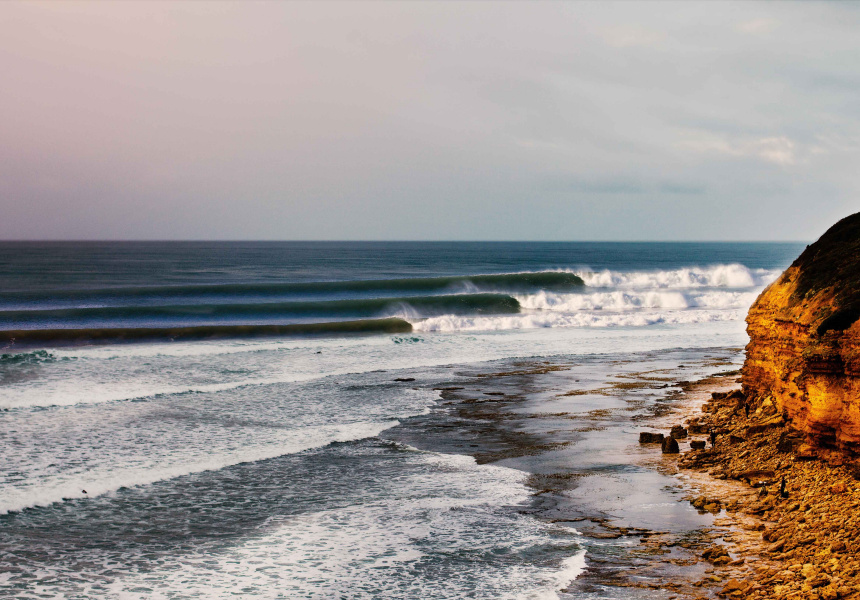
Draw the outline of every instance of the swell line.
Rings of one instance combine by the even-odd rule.
[[[279,325],[238,325],[148,328],[79,328],[6,330],[0,332],[0,343],[4,343],[7,347],[45,343],[73,344],[77,343],[170,340],[191,340],[279,336],[330,335],[388,333],[412,333],[412,325],[401,318],[387,318],[352,321]]]
[[[524,292],[540,289],[559,291],[571,290],[584,285],[582,278],[568,271],[540,271],[530,272],[388,279],[273,283],[116,287],[35,291],[24,290],[0,292],[0,303],[53,301],[60,297],[68,301],[89,302],[108,300],[144,301],[187,298],[194,299],[211,296],[267,297],[303,294],[318,295],[354,292],[427,292],[474,286],[478,290],[492,292],[519,291]]]
[[[87,322],[108,325],[103,321],[114,321],[170,319],[180,318],[186,320],[213,318],[217,319],[234,318],[331,317],[374,317],[385,311],[397,311],[401,306],[428,316],[444,314],[493,314],[516,313],[519,309],[519,302],[510,296],[502,294],[459,294],[454,295],[389,298],[375,298],[306,302],[215,304],[76,308],[37,310],[0,311],[0,323],[8,323],[18,328],[43,326],[50,323],[62,323],[67,327],[76,323]]]

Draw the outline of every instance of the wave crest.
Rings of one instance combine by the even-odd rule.
[[[524,329],[566,327],[580,328],[589,327],[640,327],[658,324],[687,324],[723,321],[735,321],[741,319],[741,312],[736,310],[711,310],[689,311],[610,313],[605,314],[584,312],[570,314],[549,312],[505,317],[464,317],[450,316],[436,317],[413,323],[415,332],[491,331],[514,329]]]
[[[768,284],[778,276],[779,272],[766,269],[750,269],[743,265],[734,263],[714,265],[707,267],[689,267],[665,271],[642,271],[622,272],[606,270],[601,271],[583,272],[579,274],[588,287],[632,289],[680,289],[709,287],[738,289],[762,286]]]
[[[17,364],[34,364],[53,361],[55,359],[54,355],[44,350],[37,350],[37,351],[22,353],[8,353],[0,355],[0,365]]]
[[[517,297],[523,309],[530,310],[547,310],[563,312],[574,312],[588,310],[601,310],[622,311],[663,308],[667,309],[710,308],[728,309],[733,308],[747,308],[755,298],[755,292],[716,291],[690,292],[653,290],[644,292],[628,291],[598,292],[587,294],[561,294],[546,292],[525,296]]]

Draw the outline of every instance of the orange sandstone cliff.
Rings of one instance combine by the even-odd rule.
[[[787,270],[758,297],[747,315],[749,341],[742,377],[744,391],[751,406],[770,410],[771,403],[793,428],[802,431],[817,445],[860,453],[860,212],[838,222],[801,254]]]

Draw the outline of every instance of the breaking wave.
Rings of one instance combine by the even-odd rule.
[[[678,309],[691,308],[718,308],[723,309],[748,307],[755,298],[755,292],[721,291],[685,292],[677,291],[651,290],[642,292],[632,291],[620,291],[577,294],[560,294],[549,292],[541,292],[537,294],[517,297],[523,309],[573,312],[585,310],[604,310],[621,311],[660,308]]]
[[[105,288],[97,290],[73,290],[64,296],[65,306],[48,306],[17,292],[0,294],[0,334],[0,342],[26,345],[64,343],[289,336],[409,333],[413,331],[445,331],[539,327],[570,327],[645,326],[660,323],[681,323],[739,319],[761,288],[779,276],[777,270],[753,269],[735,263],[661,270],[626,271],[578,269],[406,279],[130,288]],[[11,309],[15,302],[32,301],[26,308]],[[285,299],[275,302],[267,301],[279,296]]]
[[[740,264],[722,264],[705,267],[690,267],[664,271],[644,271],[622,272],[606,270],[600,271],[586,271],[579,274],[588,287],[631,289],[683,289],[709,287],[718,288],[732,288],[737,289],[764,286],[774,280],[781,272],[764,269],[750,269]]]
[[[55,360],[54,355],[44,350],[37,350],[37,351],[22,353],[10,353],[0,354],[0,365],[36,364]]]
[[[568,314],[560,313],[540,313],[503,317],[468,317],[448,316],[431,318],[413,323],[414,330],[420,332],[486,331],[562,327],[640,327],[659,324],[691,324],[695,323],[739,320],[742,316],[742,311],[668,311],[666,312],[637,312],[606,314],[584,312]]]

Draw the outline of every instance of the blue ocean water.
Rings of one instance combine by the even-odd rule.
[[[647,365],[670,378],[684,368],[683,378],[708,375],[739,359],[745,337],[742,318],[756,294],[802,250],[801,244],[495,243],[1,243],[0,248],[0,415],[4,457],[0,472],[0,594],[11,597],[114,598],[559,598],[589,559],[589,547],[574,528],[534,517],[529,510],[534,497],[522,464],[502,460],[480,465],[468,451],[470,444],[438,433],[459,419],[440,400],[440,388],[479,386],[476,373],[504,370],[517,361],[561,361],[572,374],[552,385],[589,386],[575,395],[527,397],[520,411],[584,411],[621,401],[602,392],[620,373]],[[357,334],[332,325],[309,330],[264,328],[346,322],[384,323]],[[657,385],[639,393],[637,403],[657,402],[672,390]],[[586,461],[572,442],[565,461]],[[147,337],[127,334],[146,327]]]
[[[532,309],[548,309],[536,293],[577,294],[587,291],[575,274],[588,279],[589,289],[644,291],[665,289],[676,290],[746,289],[759,284],[797,252],[797,244],[513,243],[0,243],[0,330],[59,329],[118,329],[220,326],[219,335],[233,334],[223,328],[235,325],[276,325],[398,318],[411,322],[429,317],[516,314]],[[597,281],[596,276],[651,271],[677,280],[645,282]],[[557,311],[564,302],[563,296],[547,300]],[[689,300],[701,305],[701,293]]]

